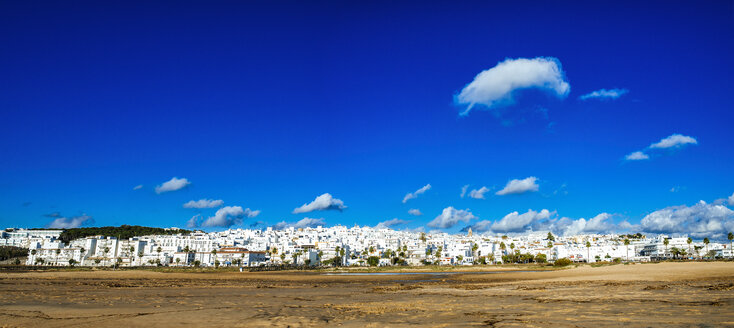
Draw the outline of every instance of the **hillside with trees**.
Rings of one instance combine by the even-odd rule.
[[[67,243],[75,239],[91,236],[98,236],[115,237],[119,239],[126,239],[137,236],[156,235],[165,235],[188,234],[192,231],[181,229],[176,230],[141,226],[122,225],[118,227],[111,226],[103,227],[88,227],[65,229],[61,233],[60,238],[63,242]]]

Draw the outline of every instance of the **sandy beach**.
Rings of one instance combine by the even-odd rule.
[[[331,275],[313,272],[219,273],[166,273],[146,271],[74,271],[1,273],[0,327],[104,327],[111,326],[142,327],[204,326],[211,327],[302,327],[325,326],[357,327],[410,326],[452,327],[463,326],[524,327],[688,326],[734,326],[734,262],[713,263],[673,263],[618,265],[592,268],[588,266],[544,272],[515,272],[505,269],[496,273],[463,272],[398,275]],[[491,266],[481,270],[496,271]]]

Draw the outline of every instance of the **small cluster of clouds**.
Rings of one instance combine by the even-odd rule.
[[[476,199],[485,199],[484,194],[490,191],[490,189],[485,186],[483,186],[479,189],[474,189],[469,192],[469,197]]]
[[[57,212],[45,215],[46,217],[55,218],[45,226],[46,228],[59,229],[65,229],[78,228],[86,224],[92,224],[95,222],[91,216],[84,214],[78,216],[68,217],[63,216]]]
[[[414,192],[410,192],[405,195],[402,201],[402,203],[406,203],[408,200],[417,198],[420,195],[431,189],[431,185],[427,184]]]
[[[254,218],[260,214],[260,210],[251,210],[249,207],[244,209],[240,206],[228,206],[218,209],[214,215],[206,219],[203,223],[199,224],[202,215],[194,215],[187,223],[188,228],[204,227],[229,227],[242,224],[244,218]]]
[[[199,209],[210,208],[214,208],[222,206],[224,202],[220,199],[221,200],[205,199],[201,199],[197,201],[192,200],[184,204],[183,205],[184,208],[194,208]]]
[[[602,89],[591,92],[583,95],[578,98],[582,100],[594,99],[609,100],[613,100],[618,98],[627,93],[628,93],[628,89],[620,89],[614,88],[616,89]]]
[[[290,223],[282,221],[272,226],[273,229],[278,230],[282,230],[291,227],[295,228],[295,229],[311,227],[324,226],[326,221],[322,218],[310,218],[306,217],[294,223]]]
[[[513,179],[508,182],[504,188],[496,192],[496,195],[519,194],[529,192],[535,192],[539,190],[539,186],[536,182],[537,178],[533,176],[522,179]]]
[[[456,209],[451,206],[444,208],[441,214],[427,224],[429,227],[436,228],[444,229],[452,227],[461,222],[467,223],[472,220],[478,218],[473,215],[469,209],[461,210]]]
[[[180,190],[186,187],[192,183],[185,178],[180,179],[174,176],[172,179],[161,184],[155,187],[155,192],[158,194],[174,191]]]
[[[537,89],[546,91],[560,98],[565,98],[570,91],[570,85],[566,80],[559,60],[551,57],[537,57],[532,59],[526,58],[506,59],[495,66],[479,73],[472,82],[466,85],[455,98],[455,104],[467,107],[459,114],[465,117],[478,104],[490,109],[507,106],[515,103],[515,93],[520,90],[527,89]]]
[[[292,211],[293,214],[306,213],[314,211],[327,210],[336,210],[341,211],[347,208],[342,200],[335,198],[329,193],[325,193],[315,198],[315,200],[309,203],[304,204],[300,207],[296,208]]]
[[[673,134],[660,140],[659,142],[653,143],[644,150],[642,151],[636,151],[629,154],[625,156],[625,160],[629,161],[633,161],[646,160],[651,158],[647,152],[655,150],[666,149],[674,149],[681,148],[687,145],[694,145],[698,144],[697,140],[693,137],[687,136],[680,134]]]
[[[411,215],[415,216],[419,216],[423,214],[419,209],[411,209],[407,212]]]
[[[389,228],[393,226],[404,224],[408,223],[408,221],[402,220],[397,218],[393,218],[393,219],[385,221],[379,223],[374,227],[377,229],[384,229]]]

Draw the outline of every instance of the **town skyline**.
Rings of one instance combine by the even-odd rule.
[[[344,226],[378,226],[401,230],[516,234],[545,230],[564,235],[638,232],[723,239],[734,227],[733,121],[734,22],[730,3],[588,3],[584,2],[505,4],[481,3],[394,4],[389,11],[377,4],[337,3],[226,3],[216,7],[186,1],[159,7],[133,3],[115,5],[90,2],[83,5],[15,3],[0,3],[0,30],[0,39],[9,51],[0,52],[1,71],[0,119],[0,226],[62,228],[129,225],[202,229],[209,232],[237,228]]]

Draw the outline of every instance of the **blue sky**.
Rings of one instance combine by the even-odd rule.
[[[733,100],[734,14],[733,2],[579,2],[551,3],[419,2],[330,2],[182,3],[156,2],[3,2],[0,6],[0,110],[0,225],[42,228],[59,219],[84,225],[134,224],[184,227],[193,216],[200,215],[200,224],[213,217],[207,230],[241,227],[294,223],[307,217],[332,225],[373,225],[395,218],[406,222],[392,227],[433,230],[427,224],[447,211],[450,232],[484,221],[514,220],[508,213],[549,210],[550,218],[533,218],[521,230],[609,214],[602,230],[632,229],[676,233],[654,218],[693,225],[714,220],[722,227],[700,231],[715,234],[734,226],[728,199],[734,191]],[[467,114],[459,94],[482,73],[504,63],[519,64],[517,70],[493,70],[483,92],[499,92],[499,105],[475,104]],[[293,210],[326,193],[343,202],[343,208],[293,214]],[[537,191],[497,195],[512,179],[522,180],[533,176]],[[559,69],[559,75],[527,74],[524,61]],[[180,190],[157,193],[154,188],[175,177],[190,182]],[[202,199],[222,200],[222,204],[206,209],[183,208],[185,202]],[[675,134],[696,140],[661,148],[649,146]],[[467,192],[487,186],[483,200],[460,195],[462,186],[469,185]],[[620,97],[579,97],[601,90],[619,90]],[[403,204],[405,195],[429,184],[430,189]],[[649,159],[625,160],[634,151],[642,151]],[[560,83],[569,85],[564,93],[552,88]],[[424,215],[410,216],[409,209],[419,209]]]

